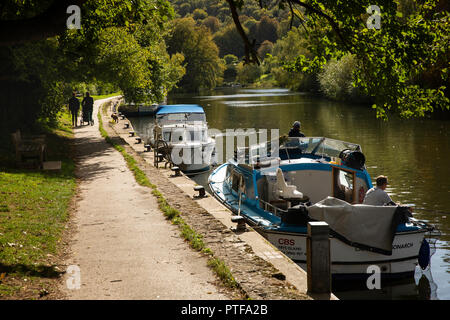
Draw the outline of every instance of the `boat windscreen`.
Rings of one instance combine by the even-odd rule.
[[[172,114],[161,114],[156,116],[156,119],[158,123],[163,124],[173,123],[184,122],[206,122],[206,118],[204,113],[174,113]]]
[[[238,150],[238,154],[246,154],[246,158],[249,157],[248,153],[250,153],[250,159],[245,159],[248,160],[258,158],[263,159],[266,157],[274,157],[278,156],[280,150],[294,150],[296,149],[301,150],[301,153],[306,154],[319,155],[331,157],[339,157],[341,151],[345,150],[358,151],[362,152],[361,147],[357,144],[347,142],[323,137],[290,137],[283,139],[270,141],[270,142],[260,144]]]

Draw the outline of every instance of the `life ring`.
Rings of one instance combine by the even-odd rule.
[[[365,191],[363,187],[360,187],[359,192],[359,203],[363,203],[365,196]]]

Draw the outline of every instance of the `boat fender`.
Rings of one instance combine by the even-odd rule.
[[[419,253],[418,261],[421,268],[424,270],[427,268],[430,262],[430,247],[427,241],[424,239],[420,248]]]

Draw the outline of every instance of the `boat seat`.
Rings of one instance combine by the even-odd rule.
[[[276,197],[283,199],[303,199],[303,193],[299,192],[296,187],[297,186],[292,185],[288,185],[285,180],[284,177],[282,170],[279,168],[277,168],[276,177],[277,177],[275,187],[275,191]]]

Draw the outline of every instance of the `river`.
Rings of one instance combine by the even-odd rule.
[[[332,290],[341,299],[450,299],[450,167],[447,162],[450,157],[450,121],[422,119],[418,120],[405,120],[392,116],[386,121],[376,119],[375,111],[369,107],[339,102],[335,102],[283,89],[256,89],[228,88],[214,91],[208,95],[188,94],[168,96],[168,103],[199,104],[203,106],[206,113],[209,128],[222,130],[242,128],[267,129],[279,129],[281,134],[287,134],[295,120],[301,121],[302,125],[301,131],[307,136],[322,136],[360,144],[366,157],[366,166],[372,178],[382,174],[387,175],[390,183],[387,190],[393,200],[414,207],[414,217],[435,224],[442,234],[435,244],[435,249],[431,261],[431,267],[423,272],[418,266],[414,279],[408,279],[399,283],[383,283],[380,290],[361,289],[339,284]],[[138,134],[145,137],[149,123],[153,121],[152,117],[131,118],[133,126]],[[208,173],[192,177],[200,184],[205,184],[208,177]]]

